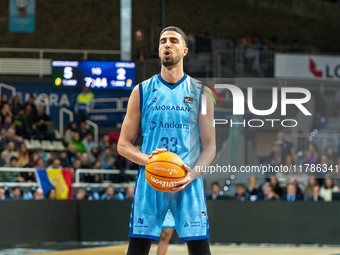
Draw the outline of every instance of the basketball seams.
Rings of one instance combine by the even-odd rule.
[[[163,178],[170,179],[181,179],[185,177],[185,175],[181,177],[174,177],[170,176],[172,177],[167,177],[159,175],[152,173],[145,169],[146,172],[151,175]]]
[[[169,161],[165,161],[162,160],[158,161],[153,161],[149,163],[146,164],[146,166],[151,164],[154,163],[166,163],[173,164],[179,167],[184,170],[185,169],[181,166],[175,163]]]

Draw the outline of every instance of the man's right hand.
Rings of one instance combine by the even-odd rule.
[[[164,148],[158,148],[152,152],[151,155],[150,154],[146,160],[145,166],[146,165],[148,160],[151,158],[153,157],[151,156],[158,154],[162,152],[166,152],[168,150]]]

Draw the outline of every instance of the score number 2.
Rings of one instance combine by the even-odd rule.
[[[161,140],[161,142],[163,142],[162,148],[164,148],[171,152],[176,153],[177,153],[177,145],[178,139],[176,137],[172,137],[169,139],[168,137],[162,137]],[[170,144],[169,145],[169,141],[170,139]]]

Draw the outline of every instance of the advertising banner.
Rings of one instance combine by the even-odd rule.
[[[31,33],[35,32],[35,0],[9,0],[9,31],[12,32],[16,32]]]

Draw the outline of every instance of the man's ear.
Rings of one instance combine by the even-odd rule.
[[[183,53],[182,55],[184,56],[182,57],[186,56],[189,50],[188,48],[184,48]]]

